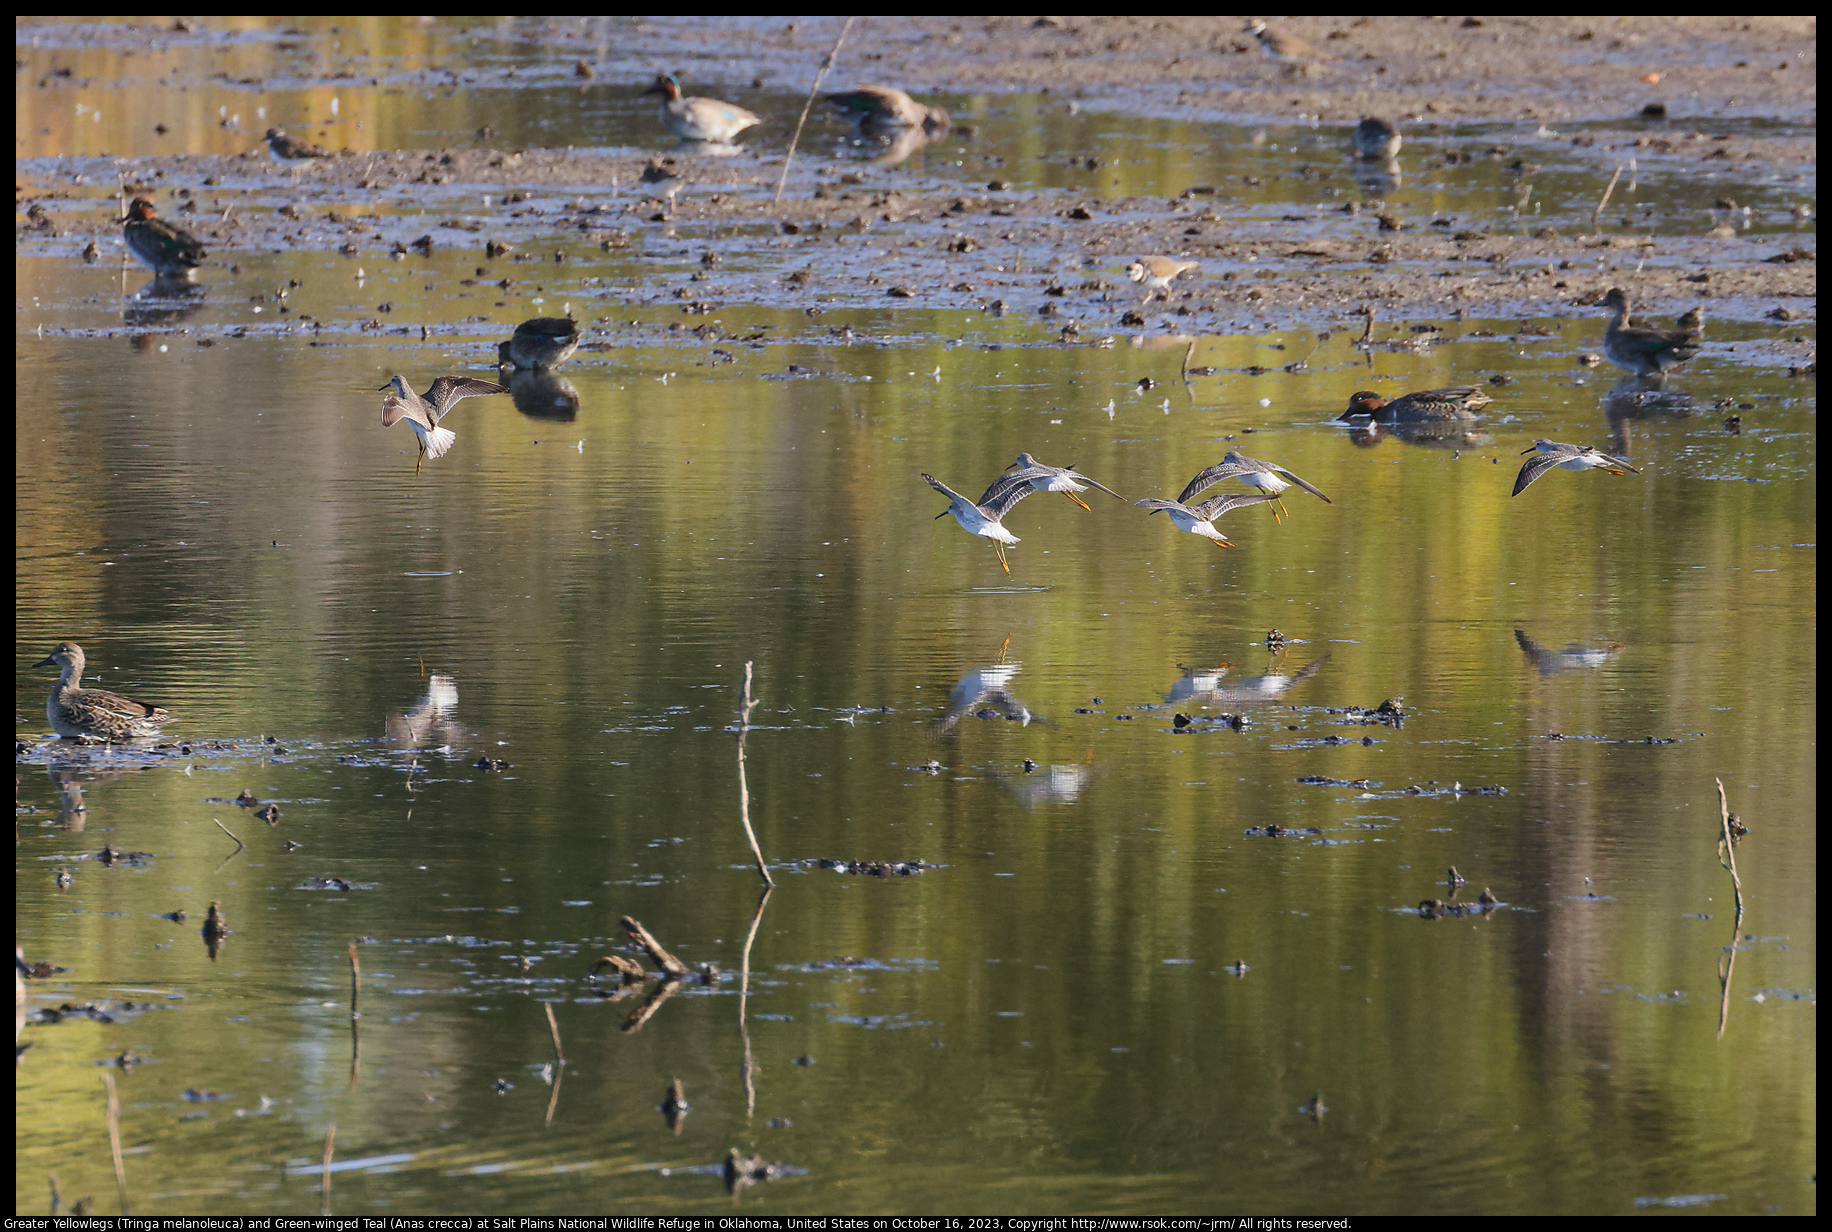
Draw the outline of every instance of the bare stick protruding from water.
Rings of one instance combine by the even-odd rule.
[[[348,954],[351,972],[352,997],[351,1004],[351,1019],[360,1018],[359,1003],[360,979],[360,967],[355,943],[349,943],[348,948]]]
[[[552,1005],[551,1003],[544,1003],[544,1007],[554,1048],[556,1061],[562,1065],[566,1062],[561,1043],[561,1039]]]
[[[113,1073],[105,1068],[101,1074],[107,1093],[106,1117],[114,1168],[118,1189],[121,1212],[124,1216],[129,1214],[128,1191],[121,1144],[119,1121],[119,1102]]]
[[[227,835],[237,843],[238,851],[245,848],[246,844],[225,826],[216,817],[211,820]]]
[[[783,171],[772,204],[780,202],[802,130],[825,75],[833,65],[854,19],[854,15],[848,15],[834,46],[822,63],[801,114],[785,160]]]
[[[1593,214],[1593,226],[1600,226],[1601,216],[1622,173],[1622,164],[1617,164],[1614,174],[1605,189]]]
[[[629,916],[623,916],[620,924],[663,970],[670,979],[682,977],[691,973],[691,968],[662,947],[640,922]]]
[[[321,1213],[325,1216],[331,1215],[331,1168],[335,1131],[335,1123],[327,1125],[327,1131],[322,1161],[322,1190]]]
[[[744,747],[750,712],[758,702],[752,696],[753,663],[746,661],[737,749],[737,763],[740,810],[740,819],[756,859],[759,871],[767,886],[773,887],[774,883],[761,850],[749,817],[745,751]]]

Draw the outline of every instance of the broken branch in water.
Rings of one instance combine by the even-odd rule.
[[[821,65],[801,114],[786,157],[784,166],[773,202],[780,202],[803,127],[823,79],[835,61],[855,17],[849,14],[846,19],[834,46]]]
[[[663,948],[639,921],[625,915],[621,921],[622,926],[664,971],[669,979],[676,979],[691,973],[691,968]]]

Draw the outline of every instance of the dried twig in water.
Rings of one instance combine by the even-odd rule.
[[[121,1214],[129,1214],[128,1195],[120,1136],[119,1117],[119,1102],[113,1073],[105,1068],[101,1074],[107,1093],[107,1104],[106,1117],[115,1174],[118,1188]]]
[[[765,908],[774,887],[766,886],[758,904],[743,946],[741,957],[741,979],[739,1009],[739,1026],[743,1050],[742,1078],[747,1100],[746,1117],[754,1114],[756,1097],[755,1086],[756,1064],[754,1060],[746,1019],[751,952]]]
[[[1600,226],[1601,216],[1622,173],[1622,164],[1617,164],[1614,174],[1605,189],[1593,214],[1593,226]]]
[[[357,955],[357,948],[355,943],[350,943],[348,947],[348,953],[351,972],[352,992],[351,1015],[353,1019],[360,1017],[359,1007],[360,975],[360,967]]]
[[[1734,859],[1734,840],[1731,828],[1731,816],[1724,787],[1720,777],[1716,781],[1720,807],[1720,829],[1719,852],[1720,863],[1726,868],[1732,879],[1736,902],[1736,912],[1739,924],[1744,911],[1742,890]]]
[[[785,160],[785,165],[772,203],[780,202],[803,127],[823,79],[834,63],[855,16],[848,15],[834,46],[821,65],[801,114]]]
[[[640,922],[629,916],[623,916],[620,924],[638,944],[643,948],[670,979],[682,977],[691,973],[691,968],[662,947]]]
[[[239,850],[247,845],[216,818],[212,818],[213,822],[227,835],[236,842]]]
[[[740,791],[740,819],[755,856],[759,871],[766,884],[773,887],[774,883],[761,850],[749,817],[748,806],[748,791],[744,743],[747,732],[749,715],[758,701],[751,696],[753,665],[751,661],[745,663],[745,673],[737,749],[738,784]]]
[[[551,1035],[557,1062],[564,1066],[565,1060],[561,1040],[553,1008],[551,1003],[543,1003]]]
[[[327,1125],[327,1131],[322,1161],[322,1192],[321,1213],[325,1216],[331,1215],[331,1168],[335,1130],[335,1123]]]

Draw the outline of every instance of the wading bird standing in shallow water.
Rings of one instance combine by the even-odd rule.
[[[1627,294],[1622,288],[1610,288],[1601,307],[1614,315],[1606,331],[1603,344],[1604,355],[1616,365],[1640,377],[1660,377],[1665,371],[1694,357],[1698,353],[1697,332],[1683,329],[1636,328],[1630,325],[1631,307]]]
[[[1376,161],[1393,159],[1400,150],[1403,140],[1402,136],[1390,122],[1376,117],[1368,117],[1361,120],[1352,134],[1352,143],[1358,156],[1363,159]]]
[[[498,365],[530,370],[548,369],[561,365],[577,348],[582,337],[576,323],[568,318],[532,318],[519,324],[509,340],[499,343]]]
[[[382,407],[382,425],[385,429],[405,419],[418,440],[420,452],[416,465],[417,477],[426,457],[440,458],[448,451],[455,438],[456,433],[440,426],[440,422],[456,402],[466,397],[505,393],[506,387],[497,383],[469,377],[440,377],[435,380],[424,395],[414,394],[404,376],[397,375],[379,389],[387,391]]]
[[[48,719],[59,736],[70,739],[115,742],[155,737],[172,717],[166,709],[101,689],[87,689],[80,686],[86,658],[80,646],[66,640],[34,667],[60,666],[60,679],[50,692],[47,704]]]
[[[677,76],[668,74],[658,77],[645,94],[663,94],[660,110],[661,120],[669,130],[684,141],[698,141],[718,145],[728,144],[745,129],[760,123],[760,118],[742,107],[715,99],[683,96]]]
[[[154,203],[144,198],[136,198],[131,202],[124,224],[124,240],[130,252],[153,270],[159,278],[188,280],[207,255],[204,245],[188,233],[169,222],[156,217]]]
[[[1522,454],[1537,454],[1525,463],[1519,472],[1511,495],[1517,496],[1540,477],[1554,468],[1574,470],[1601,469],[1613,474],[1640,473],[1638,468],[1621,459],[1603,453],[1592,447],[1583,447],[1541,439]]]

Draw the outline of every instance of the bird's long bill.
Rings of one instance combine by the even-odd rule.
[[[377,388],[377,392],[389,390],[393,386],[393,382],[391,381]]]
[[[949,515],[952,511],[951,507],[948,509],[944,509],[941,513],[937,514],[933,520],[938,520]]]
[[[57,666],[54,656],[47,656],[46,658],[34,664],[33,668],[40,668],[48,666]]]
[[[1521,456],[1537,452],[1538,450],[1536,445],[1525,450],[1521,451]]]

